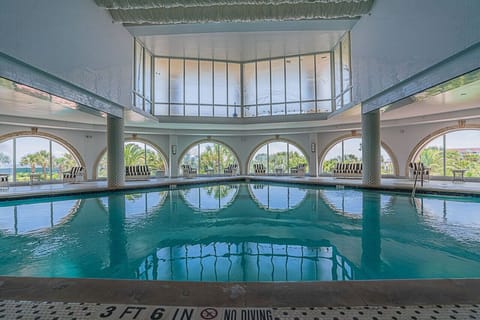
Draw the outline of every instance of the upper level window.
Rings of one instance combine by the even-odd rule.
[[[352,93],[350,59],[350,37],[348,32],[331,52],[323,52],[245,62],[165,57],[154,57],[139,42],[135,40],[134,85],[134,103],[136,107],[157,116],[224,117],[253,117],[321,113],[329,113],[352,103]]]

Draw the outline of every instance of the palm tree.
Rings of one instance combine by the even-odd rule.
[[[44,179],[46,179],[47,171],[47,166],[49,165],[50,159],[50,154],[48,151],[44,150],[41,150],[34,154],[37,158],[37,164],[41,166],[42,166],[42,168]]]
[[[430,167],[430,174],[435,175],[444,175],[443,168],[443,149],[436,147],[427,147],[420,152],[419,161],[423,163],[425,167]]]
[[[133,143],[129,143],[125,145],[124,150],[124,154],[125,166],[138,165],[144,165],[145,163],[145,150],[138,145]]]
[[[27,154],[21,158],[20,161],[20,165],[30,165],[32,174],[35,173],[35,169],[37,162],[37,155],[35,154]]]
[[[165,170],[165,163],[160,153],[154,151],[147,148],[146,152],[146,156],[147,160],[146,159],[147,164],[151,170]]]
[[[67,169],[72,167],[77,166],[77,161],[72,157],[74,156],[70,153],[66,153],[61,156],[61,157],[52,159],[56,168],[58,168],[58,172],[61,173]]]
[[[10,160],[11,162],[9,155],[6,154],[2,152],[0,152],[0,164],[4,165],[9,164],[10,164]]]

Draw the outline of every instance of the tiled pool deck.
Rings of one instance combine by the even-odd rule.
[[[353,319],[480,319],[480,279],[374,281],[282,283],[215,283],[113,280],[7,277],[0,277],[0,319],[125,319],[214,320]],[[361,187],[361,179],[344,179],[301,177],[264,176],[260,177],[199,177],[191,179],[178,178],[174,179],[163,178],[146,181],[127,182],[124,188],[129,189],[234,180],[257,179],[272,181],[330,185],[341,185]],[[0,199],[5,199],[103,191],[108,189],[105,181],[73,184],[58,184],[23,186],[13,186],[0,190]],[[472,182],[457,183],[433,180],[418,188],[416,192],[433,192],[472,195],[480,195],[480,183]],[[411,191],[414,182],[406,179],[382,179],[381,189]]]

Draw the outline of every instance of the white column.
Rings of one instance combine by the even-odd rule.
[[[107,179],[109,188],[113,188],[123,186],[125,182],[124,148],[124,119],[107,116],[107,154],[108,162]]]
[[[379,185],[381,182],[381,149],[380,126],[380,114],[379,109],[362,115],[362,152],[363,174],[362,182],[366,185]]]

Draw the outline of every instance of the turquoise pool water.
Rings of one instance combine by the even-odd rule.
[[[423,195],[413,200],[406,194],[292,185],[238,183],[232,184],[195,186],[183,189],[160,189],[143,191],[0,202],[0,275],[21,276],[136,279],[188,281],[304,281],[380,279],[455,278],[478,278],[480,274],[480,198],[431,196]]]

